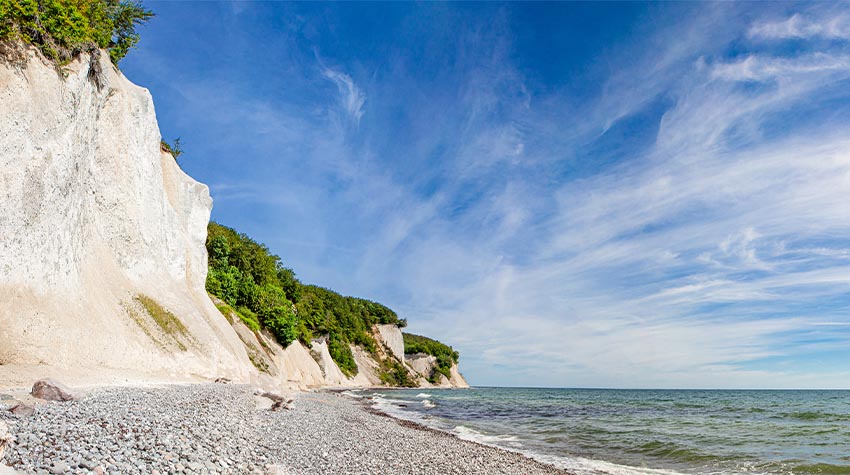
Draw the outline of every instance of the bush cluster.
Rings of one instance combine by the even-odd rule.
[[[134,28],[152,18],[153,13],[134,0],[0,0],[0,41],[20,41],[38,47],[44,55],[59,64],[65,64],[82,52],[99,48],[108,50],[112,63],[117,64],[140,39]]]
[[[209,268],[206,286],[208,291],[223,300],[234,309],[239,316],[249,327],[256,329],[261,325],[269,330],[284,347],[297,338],[297,324],[294,305],[292,301],[296,299],[297,293],[293,291],[289,294],[283,289],[287,287],[287,280],[294,280],[294,273],[282,266],[279,258],[270,254],[266,247],[231,229],[211,223],[208,229],[207,249],[209,254]]]
[[[356,374],[357,368],[349,345],[356,344],[372,353],[376,353],[376,344],[371,334],[372,324],[385,324],[406,325],[406,321],[398,318],[395,312],[383,305],[364,299],[344,296],[322,287],[302,284],[291,269],[284,266],[280,258],[272,254],[266,246],[256,242],[246,235],[213,222],[208,227],[207,249],[209,254],[209,270],[206,285],[208,291],[226,302],[251,327],[264,327],[273,333],[281,344],[285,346],[297,339],[308,345],[315,336],[327,336],[330,355],[343,372],[349,376]]]
[[[418,383],[412,378],[406,368],[399,361],[394,358],[388,358],[382,361],[380,376],[381,381],[389,386],[406,387],[417,387]]]

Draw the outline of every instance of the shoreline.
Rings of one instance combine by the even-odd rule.
[[[263,408],[251,385],[207,383],[143,387],[108,387],[92,389],[79,401],[41,404],[33,416],[18,418],[5,411],[0,412],[0,420],[7,424],[15,439],[6,452],[4,462],[25,473],[42,472],[63,474],[166,474],[301,474],[330,473],[371,474],[375,473],[436,475],[456,473],[485,474],[566,474],[570,473],[518,453],[462,439],[452,434],[392,416],[334,390],[295,391],[291,410],[271,411]]]
[[[469,439],[464,439],[459,435],[447,430],[431,427],[422,423],[395,415],[377,408],[370,404],[372,397],[357,397],[346,395],[347,390],[331,389],[333,390],[321,390],[335,393],[360,406],[362,410],[372,414],[390,419],[403,426],[416,430],[424,431],[451,438],[463,443],[472,444],[487,449],[495,450],[522,457],[530,461],[552,469],[557,473],[568,475],[575,475],[575,473],[563,468],[559,467],[548,461],[537,458],[534,454],[496,445]],[[376,387],[365,390],[373,391],[377,390],[384,391],[389,391],[412,388],[394,388]],[[461,390],[469,388],[422,388],[428,390]]]

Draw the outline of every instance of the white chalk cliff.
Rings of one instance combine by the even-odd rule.
[[[130,83],[102,54],[103,86],[100,90],[88,79],[89,57],[76,60],[65,68],[65,79],[32,48],[25,67],[0,63],[0,270],[0,364],[41,365],[78,370],[98,368],[149,372],[167,377],[182,374],[209,377],[224,375],[245,380],[254,371],[237,336],[211,303],[204,289],[208,261],[204,245],[212,202],[207,187],[183,173],[171,156],[160,151],[160,135],[149,91]],[[149,296],[181,321],[186,330],[177,336],[162,330],[140,307],[137,296]]]
[[[0,376],[7,384],[26,383],[34,368],[43,370],[39,376],[56,375],[93,382],[108,375],[134,375],[141,379],[178,380],[223,377],[246,382],[261,382],[300,387],[377,385],[379,364],[360,348],[353,348],[360,373],[354,378],[345,377],[319,341],[310,350],[297,342],[284,349],[267,336],[250,330],[237,319],[223,317],[204,289],[207,271],[206,234],[212,203],[207,187],[183,173],[171,155],[160,150],[160,135],[149,91],[133,84],[111,65],[106,54],[100,55],[101,87],[89,78],[90,61],[87,56],[70,63],[62,76],[31,47],[25,66],[0,61]],[[400,329],[392,326],[375,330],[376,339],[403,363],[404,356]],[[152,304],[162,312],[148,311]]]

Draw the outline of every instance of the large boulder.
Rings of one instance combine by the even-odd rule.
[[[74,400],[76,397],[74,393],[68,388],[56,381],[51,379],[44,379],[36,382],[33,386],[31,393],[33,397],[45,400],[63,402]]]

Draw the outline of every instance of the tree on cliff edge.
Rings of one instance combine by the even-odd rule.
[[[144,8],[138,0],[0,0],[0,41],[20,41],[38,47],[44,55],[60,65],[66,64],[80,53],[105,48],[109,53],[113,64],[117,64],[140,39],[135,27],[149,20],[155,14]]]

